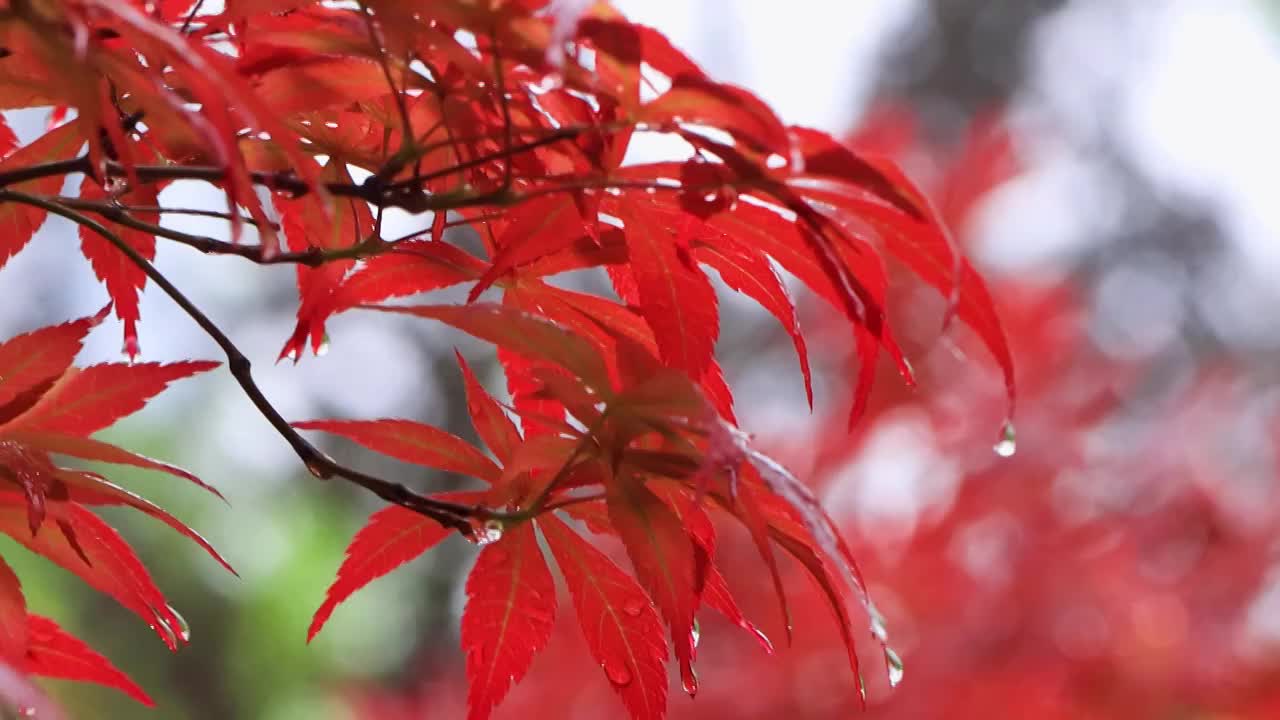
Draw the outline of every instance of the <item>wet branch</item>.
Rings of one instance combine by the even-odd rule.
[[[371,476],[343,465],[330,458],[300,435],[269,401],[252,377],[250,361],[224,332],[152,264],[119,236],[101,223],[83,213],[50,199],[10,189],[0,189],[0,202],[15,202],[39,208],[67,219],[98,234],[112,244],[169,296],[224,352],[231,374],[260,413],[289,444],[313,475],[321,479],[340,477],[369,491],[386,501],[409,509],[468,535],[472,532],[471,518],[489,516],[482,508],[456,504],[422,496],[400,484]]]
[[[397,207],[413,213],[448,210],[493,203],[502,199],[495,193],[454,192],[432,194],[423,187],[423,183],[516,155],[525,153],[599,129],[591,127],[571,127],[558,130],[529,141],[513,144],[491,153],[487,153],[433,172],[396,182],[387,182],[375,174],[363,183],[328,182],[323,187],[331,196],[360,199],[378,207]],[[35,164],[0,173],[0,188],[48,177],[74,174],[97,175],[88,154],[71,159]],[[195,180],[217,183],[227,178],[228,170],[221,166],[177,165],[133,165],[133,177],[144,183],[168,180]],[[291,171],[271,172],[256,171],[248,173],[252,183],[274,191],[285,192],[299,198],[312,190],[312,186]],[[103,166],[108,177],[129,177],[124,164],[116,161],[107,161]]]
[[[210,255],[235,255],[259,264],[298,264],[315,267],[337,260],[358,258],[379,254],[389,243],[373,238],[349,247],[337,249],[326,249],[315,247],[300,251],[266,253],[262,246],[233,243],[206,236],[187,233],[142,220],[132,214],[132,208],[114,204],[108,201],[97,201],[68,197],[52,197],[43,199],[69,209],[92,213],[121,226],[174,241]],[[156,212],[148,208],[143,212]],[[167,211],[160,207],[159,212]]]

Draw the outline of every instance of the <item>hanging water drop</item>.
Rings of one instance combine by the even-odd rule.
[[[621,687],[625,686],[631,683],[632,679],[632,675],[625,663],[612,661],[607,661],[602,665],[606,675],[610,682],[616,686]]]
[[[303,463],[309,473],[319,479],[328,479],[331,475],[328,465],[319,461],[309,460]]]
[[[167,609],[177,621],[178,625],[178,637],[184,642],[189,642],[191,637],[191,633],[189,624],[185,618],[171,605],[166,605]]]
[[[632,599],[625,602],[623,606],[624,613],[632,617],[638,617],[642,611],[645,603],[636,599]]]
[[[698,690],[698,681],[697,676],[692,664],[687,663],[681,666],[681,678],[682,690],[691,697],[695,697]]]
[[[764,649],[767,654],[772,655],[774,652],[774,648],[772,642],[766,634],[758,628],[754,626],[750,626],[749,629],[755,636]]]
[[[895,687],[902,681],[904,674],[904,665],[899,655],[891,648],[885,647],[884,652],[889,682],[891,687]]]
[[[475,544],[482,547],[498,541],[502,538],[505,529],[502,521],[495,518],[490,518],[473,526],[472,530],[468,538]]]
[[[1012,421],[1006,421],[1003,426],[999,440],[993,447],[994,452],[999,456],[1003,458],[1008,458],[1013,456],[1016,452],[1016,431]]]
[[[330,335],[326,332],[323,336],[319,345],[314,350],[315,357],[322,357],[328,354],[330,350]]]

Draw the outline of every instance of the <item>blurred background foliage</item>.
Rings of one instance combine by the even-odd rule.
[[[855,543],[907,663],[907,679],[894,698],[872,704],[884,717],[1271,717],[1277,701],[1258,689],[1280,674],[1280,580],[1274,553],[1276,360],[1280,354],[1280,210],[1273,176],[1280,163],[1280,4],[1269,0],[906,0],[641,2],[618,2],[633,18],[662,29],[717,76],[754,89],[790,122],[818,125],[880,150],[893,150],[924,186],[975,198],[955,229],[1006,311],[1023,387],[1018,455],[993,470],[999,386],[985,359],[956,328],[938,337],[939,300],[907,287],[896,299],[926,385],[913,397],[883,375],[872,415],[851,440],[841,435],[848,351],[814,306],[804,315],[818,376],[818,411],[810,416],[784,334],[728,298],[720,350],[746,426],[813,479]],[[109,656],[158,700],[154,712],[93,686],[49,683],[75,718],[273,719],[460,718],[465,691],[457,633],[462,579],[475,550],[454,540],[356,595],[309,647],[304,632],[350,537],[377,505],[350,487],[313,482],[223,373],[186,382],[107,434],[119,444],[190,467],[225,492],[231,508],[148,473],[118,470],[113,479],[150,497],[204,533],[241,571],[237,581],[159,524],[121,512],[111,516],[192,627],[193,645],[172,657],[127,612],[7,540],[0,547],[21,578],[30,603]],[[292,274],[162,245],[157,263],[254,355],[263,385],[289,418],[402,416],[425,420],[471,438],[452,350],[458,346],[496,392],[503,388],[487,350],[446,329],[353,313],[332,321],[333,352],[292,365],[270,365],[294,313]],[[802,622],[794,648],[768,659],[712,622],[701,658],[704,696],[672,705],[677,717],[848,717],[854,701],[831,627]],[[10,302],[0,305],[3,335],[97,310],[103,299],[87,268],[64,265],[77,240],[68,225],[52,220],[32,247],[0,272]],[[498,717],[613,717],[621,712],[602,680],[591,687],[566,669],[590,666],[575,630],[567,629]],[[1047,500],[1086,488],[1100,492],[1116,523],[1049,539],[1067,544],[1021,560],[1009,550],[1030,536]],[[215,348],[156,292],[146,293],[141,330],[145,358],[218,357]],[[1112,555],[1117,542],[1139,554],[1190,538],[1198,549],[1155,594],[1135,591],[1131,569]],[[340,459],[424,489],[448,489],[456,483],[339,444]],[[1063,598],[1069,611],[1046,639],[974,610],[1030,616]],[[179,182],[164,192],[177,205],[219,207],[219,196]],[[117,331],[99,330],[81,362],[116,357]],[[779,641],[774,610],[747,593],[744,603]],[[1115,500],[1116,490],[1173,499],[1141,510]],[[1109,614],[1118,607],[1147,632],[1126,639]],[[171,217],[174,227],[207,234],[226,232],[197,218]],[[41,117],[13,117],[24,140],[40,130]],[[394,236],[421,219],[396,215],[387,231]],[[1191,486],[1204,497],[1203,507],[1170,489]],[[1226,650],[1200,640],[1201,632],[1226,634]],[[1236,673],[1225,680],[1204,669],[1206,661]],[[1110,596],[1108,602],[1070,603],[1075,595]],[[1092,485],[1062,480],[1066,471],[1094,478]],[[1079,548],[1115,541],[1090,556]],[[1196,585],[1223,591],[1204,600]]]

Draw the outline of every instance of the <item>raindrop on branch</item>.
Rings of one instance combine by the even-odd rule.
[[[475,544],[482,547],[498,541],[503,537],[504,529],[504,525],[502,521],[494,518],[490,518],[482,522],[473,524],[468,539]]]
[[[899,655],[891,648],[885,647],[884,652],[889,683],[891,687],[895,687],[902,681],[904,674],[904,665]]]
[[[1003,426],[999,440],[993,447],[994,452],[999,456],[1003,458],[1008,458],[1013,456],[1016,452],[1016,431],[1012,421],[1006,421]]]

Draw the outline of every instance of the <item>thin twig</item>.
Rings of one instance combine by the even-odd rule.
[[[402,125],[402,145],[407,146],[415,142],[409,113],[403,94],[393,80],[390,67],[387,61],[386,52],[373,19],[372,13],[364,1],[360,0],[359,5],[371,44],[377,54],[377,58],[387,84],[393,97]]]
[[[310,248],[304,251],[264,253],[262,246],[232,243],[205,236],[186,233],[157,224],[149,223],[134,216],[127,207],[109,203],[66,197],[44,198],[70,209],[96,214],[113,223],[180,243],[210,255],[236,255],[260,264],[298,264],[316,267],[335,260],[351,259],[378,254],[378,249],[374,243],[361,243],[351,247],[329,250],[318,248]]]
[[[190,27],[195,17],[201,10],[205,0],[197,0],[189,11],[178,33],[185,35]]]
[[[564,140],[571,139],[584,132],[584,128],[565,128],[529,142],[474,157],[451,166],[410,180],[387,184],[379,182],[350,183],[336,182],[325,183],[324,187],[334,197],[359,198],[376,206],[397,207],[416,213],[460,208],[493,203],[502,203],[508,193],[451,193],[429,194],[420,186],[423,182],[470,169],[507,156],[530,151]],[[84,155],[73,159],[35,164],[0,173],[0,187],[8,187],[20,183],[58,175],[78,174],[93,175],[93,169],[89,157]],[[227,174],[226,168],[215,166],[181,165],[135,165],[132,169],[139,182],[188,179],[215,183],[224,180]],[[288,192],[296,196],[306,195],[312,188],[308,183],[291,172],[259,172],[249,172],[250,181],[272,190]],[[108,176],[123,177],[128,175],[124,166],[116,161],[104,162]]]
[[[605,493],[595,493],[592,494],[566,498],[558,501],[546,504],[542,509],[543,512],[549,512],[554,510],[563,509],[575,505],[588,503],[606,499]]]
[[[511,115],[501,58],[498,48],[496,26],[490,26],[490,49],[494,64],[495,84],[503,118],[504,162],[502,191],[509,190],[512,184],[513,166],[513,155],[511,151],[513,140]]]
[[[130,213],[150,213],[206,217],[231,221],[238,218],[241,222],[251,224],[255,221],[247,215],[216,210],[193,208],[181,208],[177,207],[136,205],[120,203],[117,207]],[[272,230],[279,231],[280,227],[278,223],[272,222],[270,226]]]
[[[400,484],[383,480],[344,466],[330,458],[300,435],[269,401],[252,377],[251,363],[228,336],[161,272],[135,249],[104,225],[82,213],[49,199],[10,189],[0,189],[0,202],[9,201],[29,205],[63,217],[96,233],[112,244],[169,296],[223,351],[227,359],[229,371],[260,413],[289,444],[313,475],[321,479],[340,477],[362,487],[389,502],[407,508],[468,535],[473,532],[469,518],[485,515],[481,509],[422,496]]]

